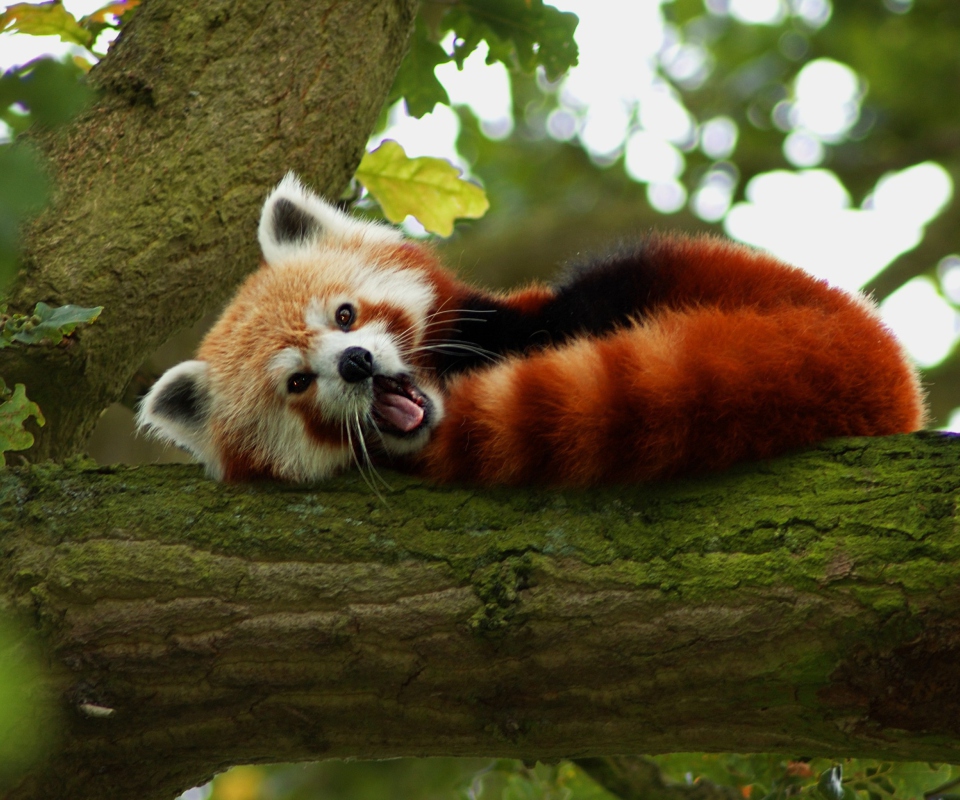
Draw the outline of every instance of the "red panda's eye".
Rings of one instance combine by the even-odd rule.
[[[288,393],[293,394],[300,394],[307,390],[315,380],[317,376],[313,373],[295,373],[288,379],[287,386]]]
[[[341,328],[345,330],[350,327],[355,319],[355,308],[350,304],[343,304],[337,309],[335,317],[337,325]]]

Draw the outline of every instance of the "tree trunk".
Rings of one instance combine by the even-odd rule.
[[[405,476],[388,476],[394,488],[382,503],[354,473],[318,487],[214,484],[192,467],[97,468],[89,462],[36,466],[0,473],[0,533],[4,541],[1,602],[32,620],[52,670],[50,682],[61,706],[62,739],[55,753],[8,796],[15,798],[168,798],[234,763],[346,757],[501,755],[541,759],[679,751],[780,751],[798,756],[853,755],[924,761],[960,761],[960,438],[937,433],[886,438],[837,440],[801,454],[693,481],[588,492],[434,489]]]
[[[54,203],[23,232],[23,275],[12,293],[11,311],[30,311],[37,301],[105,306],[100,321],[68,349],[10,347],[0,351],[0,372],[9,386],[22,381],[48,420],[28,454],[31,460],[66,457],[81,450],[102,410],[118,398],[142,361],[170,336],[225,300],[240,280],[257,266],[256,223],[263,197],[287,170],[297,170],[312,185],[336,198],[352,177],[406,48],[418,3],[410,0],[145,0],[110,52],[89,75],[100,99],[69,127],[36,137],[48,154],[57,189]]]

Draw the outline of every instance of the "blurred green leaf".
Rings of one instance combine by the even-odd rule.
[[[568,69],[578,63],[578,48],[573,36],[579,21],[577,16],[570,12],[562,12],[540,0],[464,0],[451,9],[443,21],[444,28],[454,31],[457,38],[453,55],[459,66],[485,39],[489,48],[487,63],[500,61],[511,67],[515,65],[530,73],[538,66],[542,66],[550,80],[556,80]]]
[[[48,728],[51,718],[50,699],[43,682],[45,672],[22,633],[7,622],[0,622],[0,791],[10,788],[27,768],[42,754],[51,737],[51,732]]]
[[[0,75],[0,122],[7,123],[16,137],[33,124],[52,126],[62,124],[78,112],[92,98],[92,92],[81,79],[84,73],[82,68],[71,59],[61,62],[46,57]],[[17,239],[20,226],[30,216],[40,211],[48,200],[51,187],[38,152],[25,142],[0,144],[0,295],[12,280],[16,270],[18,250]],[[12,7],[2,17],[7,17]]]
[[[50,35],[58,35],[62,41],[88,47],[92,42],[91,33],[80,26],[75,17],[57,0],[52,2],[38,3],[19,3],[9,6],[0,16],[0,32],[13,32],[39,36]]]
[[[389,96],[389,105],[401,97],[406,100],[408,113],[418,118],[431,111],[437,103],[449,104],[449,96],[435,74],[435,67],[454,58],[461,69],[465,59],[485,40],[489,48],[487,63],[501,61],[511,68],[517,67],[531,74],[540,65],[552,81],[578,62],[578,49],[573,35],[578,23],[577,15],[544,4],[543,0],[469,0],[455,5],[438,15],[439,31],[453,31],[456,39],[452,56],[437,42],[422,17],[418,16],[410,48],[400,67]]]
[[[41,165],[39,157],[33,148],[25,144],[0,145],[0,296],[15,274],[18,254],[17,242],[18,228],[23,218],[39,211],[48,199],[50,191],[49,181]]]
[[[83,81],[84,71],[71,59],[60,61],[49,58],[40,58],[7,73],[0,77],[0,109],[9,111],[9,106],[16,103],[25,107],[29,113],[30,122],[48,126],[64,124],[91,101],[93,94]]]
[[[427,230],[448,237],[452,232],[455,219],[463,217],[480,218],[490,207],[484,191],[476,185],[460,178],[460,171],[443,159],[425,157],[409,159],[400,144],[386,139],[378,149],[365,155],[356,173],[356,178],[379,203],[386,217],[394,223],[402,222],[408,214],[416,217]]]
[[[141,0],[121,0],[117,2],[112,2],[83,17],[79,21],[80,26],[90,33],[91,43],[87,48],[100,58],[104,54],[93,51],[93,46],[100,34],[105,30],[115,30],[119,28],[121,23],[132,16],[132,11],[139,6]]]
[[[17,383],[11,395],[2,379],[0,379],[0,438],[0,454],[9,451],[26,450],[34,444],[34,436],[23,428],[23,423],[30,417],[34,417],[38,425],[42,426],[46,423],[38,406],[27,398],[24,385]],[[3,741],[0,737],[0,761],[2,761]],[[0,726],[2,726],[2,716],[0,716]],[[0,673],[0,681],[2,681],[2,673]],[[0,692],[2,692],[2,684],[0,684]]]
[[[448,62],[451,58],[441,46],[431,39],[424,22],[418,15],[415,31],[408,52],[401,65],[394,82],[388,102],[391,104],[401,97],[405,99],[408,111],[412,116],[419,118],[432,111],[437,103],[449,104],[449,97],[445,89],[435,75],[434,70],[437,65]]]
[[[686,783],[689,775],[694,781],[704,779],[717,785],[738,787],[759,786],[764,794],[787,773],[789,760],[779,755],[757,754],[729,754],[677,753],[651,757],[659,766],[665,778],[677,783]]]
[[[0,213],[10,213],[18,216],[38,212],[47,201],[50,191],[49,181],[41,165],[39,154],[29,145],[23,144],[0,146]]]
[[[16,225],[14,220],[0,212],[0,298],[5,287],[9,285],[16,273],[17,266]],[[2,347],[2,340],[0,340],[0,347]]]
[[[112,2],[105,5],[92,13],[81,18],[81,25],[85,26],[90,23],[108,23],[110,17],[121,17],[128,12],[140,5],[141,0],[119,0],[119,2]]]

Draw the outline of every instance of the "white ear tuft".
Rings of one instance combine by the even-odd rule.
[[[258,237],[262,252],[267,263],[272,265],[311,246],[320,236],[324,229],[323,219],[336,211],[328,207],[321,199],[304,188],[293,172],[287,174],[265,201],[261,214],[258,231]]]
[[[360,238],[370,244],[400,244],[404,239],[395,229],[373,222],[366,222],[349,216],[304,187],[296,175],[290,171],[264,202],[258,230],[258,238],[265,261],[270,265],[276,265],[288,259],[309,253],[322,238]]]
[[[171,442],[191,452],[200,460],[211,466],[207,430],[206,425],[210,411],[209,367],[206,361],[192,360],[183,362],[169,369],[154,385],[143,399],[137,417],[138,428],[147,430],[157,437]]]

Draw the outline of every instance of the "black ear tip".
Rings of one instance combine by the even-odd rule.
[[[291,201],[285,198],[278,198],[272,210],[273,234],[276,243],[299,243],[316,234],[320,228],[317,220]]]
[[[195,380],[190,376],[184,375],[166,386],[156,398],[153,405],[153,413],[158,416],[186,423],[195,423],[204,417],[206,409],[205,396]]]

